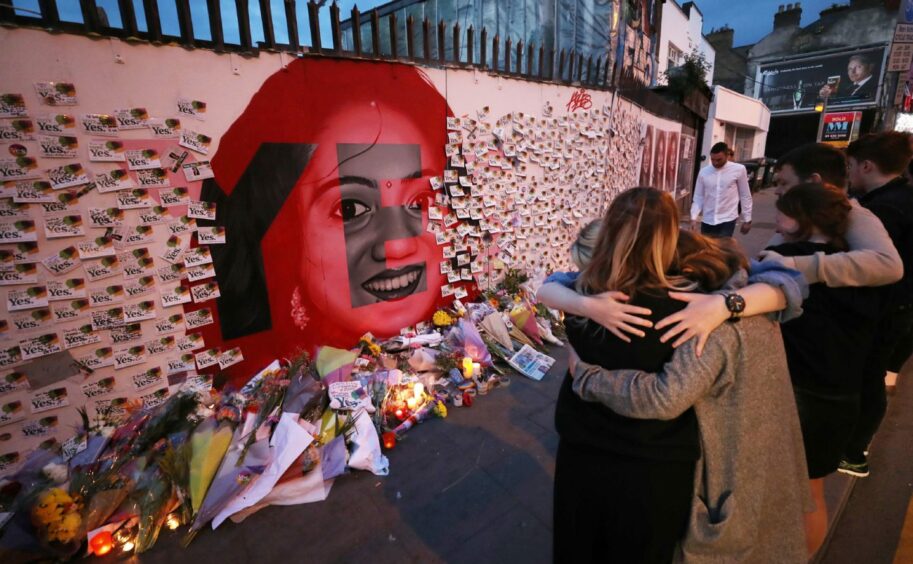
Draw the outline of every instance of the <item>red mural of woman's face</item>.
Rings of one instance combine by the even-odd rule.
[[[440,172],[442,147],[436,146],[406,115],[379,102],[355,104],[343,104],[325,121],[324,134],[317,139],[318,147],[301,181],[296,202],[300,206],[302,247],[297,274],[303,291],[314,310],[310,317],[338,325],[355,338],[368,331],[380,336],[396,335],[403,327],[429,317],[440,297],[439,289],[443,282],[438,265],[442,256],[433,234],[426,231],[428,203],[434,199],[429,179]]]
[[[203,329],[207,346],[241,346],[246,362],[231,369],[235,376],[249,375],[275,358],[326,345],[349,348],[367,331],[383,338],[397,334],[404,327],[428,319],[443,300],[440,293],[442,252],[427,228],[427,209],[434,196],[428,179],[444,172],[447,116],[451,114],[443,97],[417,69],[401,65],[301,58],[268,79],[222,139],[212,164],[216,175],[212,197],[219,200],[219,218],[225,222],[229,245],[213,251],[222,294],[216,325]]]

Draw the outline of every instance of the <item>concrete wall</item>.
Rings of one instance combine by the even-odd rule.
[[[32,30],[0,28],[0,43],[13,54],[0,71],[0,95],[20,95],[35,132],[15,140],[16,118],[1,118],[3,174],[8,174],[11,153],[34,159],[33,180],[49,180],[48,169],[79,162],[88,175],[78,187],[51,192],[52,199],[65,193],[64,213],[82,218],[83,233],[61,238],[47,237],[45,227],[57,213],[39,202],[13,206],[17,182],[4,183],[0,204],[4,235],[16,231],[13,222],[32,222],[37,251],[21,260],[33,266],[29,279],[11,280],[15,265],[5,263],[0,303],[0,476],[46,440],[66,441],[78,423],[77,408],[85,406],[90,416],[139,398],[148,404],[162,401],[186,379],[219,371],[207,361],[223,359],[227,375],[243,382],[270,361],[319,344],[351,347],[366,330],[384,338],[423,320],[462,291],[483,289],[509,266],[538,275],[568,266],[567,250],[581,225],[602,214],[617,193],[638,183],[644,156],[644,134],[648,124],[665,139],[677,140],[682,125],[655,116],[609,92],[517,80],[464,69],[420,69],[407,64],[295,57],[263,51],[257,58]],[[172,187],[187,187],[189,199],[218,202],[215,224],[226,227],[226,243],[210,245],[216,277],[190,283],[186,271],[171,278],[167,271],[183,257],[169,254],[171,249],[202,245],[198,235],[182,227],[189,207],[180,203],[161,212],[160,220],[145,220],[145,213],[89,181],[120,168],[134,182],[138,175],[123,162],[98,162],[87,151],[90,142],[118,141],[125,149],[152,149],[163,155],[184,149],[177,138],[157,138],[149,127],[115,130],[107,138],[83,129],[83,115],[112,113],[122,108],[145,108],[151,118],[181,118],[182,128],[212,139],[207,151],[187,150],[187,163],[210,160],[215,177],[205,182],[162,169],[171,186],[143,193],[156,205]],[[83,278],[85,297],[112,288],[119,307],[150,301],[154,311],[130,332],[93,328],[97,342],[69,347],[66,353],[77,359],[126,355],[134,347],[146,347],[120,365],[96,365],[93,374],[61,378],[62,364],[41,371],[39,364],[57,358],[49,344],[63,342],[63,333],[88,325],[102,306],[75,311],[75,318],[49,323],[46,319],[71,302],[54,301],[18,312],[7,307],[17,292]],[[88,223],[93,209],[121,208],[125,229],[149,225],[144,242],[117,251],[148,250],[150,284],[138,298],[122,293],[137,281],[120,272],[92,282],[88,274],[95,261],[70,258],[74,270],[58,275],[49,269],[63,249],[92,242],[107,232]],[[378,225],[366,252],[355,251],[343,205],[333,211],[343,187],[327,182],[341,175],[337,149],[355,144],[370,146],[344,162],[397,147],[419,148],[422,167],[392,171],[405,160],[374,158],[357,176],[376,178],[384,200],[368,204],[379,217],[400,217],[417,230],[401,233],[398,220]],[[376,261],[381,273],[419,263],[425,279],[409,296],[355,303],[355,263],[363,259]],[[53,158],[42,152],[38,117],[72,115],[74,127],[64,133],[78,143],[71,158]],[[226,338],[226,319],[242,307],[267,316],[265,327]],[[76,105],[50,106],[34,86],[43,80],[75,85]],[[181,289],[196,289],[215,279],[221,292],[220,299],[171,305],[164,300]],[[663,153],[663,188],[675,190],[675,143]],[[195,117],[179,114],[179,99],[205,101],[206,113]],[[35,359],[23,357],[24,344],[45,335]],[[468,196],[460,197],[441,177],[457,174]],[[192,328],[188,322],[205,309],[213,315],[210,324]],[[290,152],[305,167],[283,177]],[[246,262],[232,261],[227,248],[247,249]],[[12,261],[15,245],[4,243],[1,256]],[[468,265],[445,255],[448,248],[470,260]],[[445,273],[445,264],[457,269],[456,281]],[[236,350],[245,360],[229,367]],[[183,228],[177,248],[171,235]],[[432,206],[446,217],[431,218]],[[238,290],[252,280],[250,293]]]

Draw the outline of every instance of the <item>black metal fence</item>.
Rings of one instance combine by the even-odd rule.
[[[0,0],[0,24],[34,27],[101,37],[116,37],[131,41],[146,41],[156,44],[174,43],[189,48],[203,48],[254,56],[261,50],[382,60],[399,60],[434,66],[470,66],[524,79],[580,85],[598,89],[613,87],[614,63],[609,56],[594,57],[563,49],[557,52],[545,46],[513,41],[510,37],[490,36],[487,29],[461,28],[458,22],[451,26],[445,21],[416,20],[410,16],[402,24],[394,11],[381,17],[376,9],[363,14],[355,6],[345,24],[356,30],[368,29],[369,33],[349,33],[345,43],[338,4],[324,6],[326,2],[283,0],[283,13],[274,13],[271,0],[256,0],[260,18],[256,19],[251,16],[251,0],[234,0],[234,11],[223,13],[223,4],[232,4],[231,0],[193,0],[156,0],[116,0],[116,13],[109,13],[114,0],[106,2],[107,8],[100,7],[96,0],[78,0],[80,17],[62,18],[57,0],[37,0],[38,10],[24,8],[9,0]],[[324,45],[320,20],[327,22],[323,9],[328,11],[330,44]],[[176,17],[163,18],[164,7],[176,11]],[[259,41],[252,41],[252,28],[256,29]],[[403,28],[406,36],[404,43],[400,37]],[[194,26],[194,20],[207,24]]]

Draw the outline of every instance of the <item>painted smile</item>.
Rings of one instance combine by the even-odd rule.
[[[424,265],[414,265],[396,269],[387,269],[362,284],[363,288],[371,294],[384,301],[399,299],[410,295],[416,291],[425,269]]]

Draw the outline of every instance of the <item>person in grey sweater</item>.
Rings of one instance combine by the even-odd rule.
[[[689,526],[675,559],[684,562],[805,563],[807,559],[802,513],[813,508],[809,492],[801,431],[778,323],[764,316],[755,316],[724,324],[709,336],[702,355],[697,357],[694,338],[679,348],[659,374],[628,370],[611,371],[573,359],[574,390],[582,399],[604,404],[620,415],[637,418],[672,419],[694,406],[701,437],[702,457],[698,464]]]

